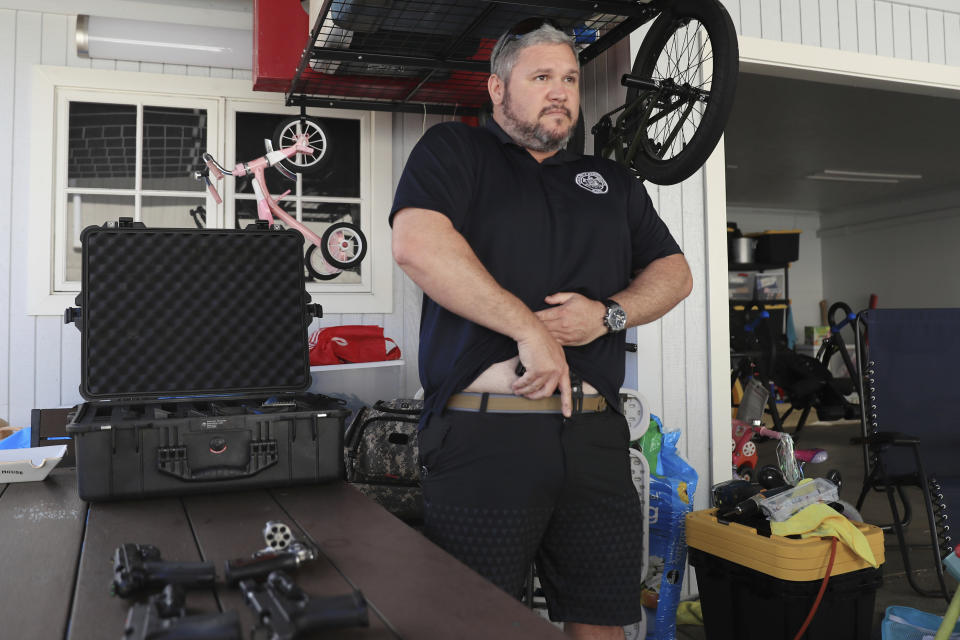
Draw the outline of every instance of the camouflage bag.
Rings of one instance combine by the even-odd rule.
[[[422,400],[398,399],[376,402],[373,407],[365,407],[360,410],[345,433],[345,466],[348,481],[399,518],[409,521],[422,520],[423,512],[418,459],[417,427],[423,407]]]

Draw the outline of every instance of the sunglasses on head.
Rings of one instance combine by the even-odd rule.
[[[531,17],[520,21],[508,30],[507,35],[512,39],[516,39],[535,31],[544,25],[548,25],[568,34],[570,30],[561,28],[547,18],[541,17]]]

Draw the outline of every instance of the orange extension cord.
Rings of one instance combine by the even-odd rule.
[[[831,552],[825,574],[820,588],[813,605],[806,619],[794,638],[794,640],[799,640],[804,634],[812,620],[820,604],[828,583],[835,559],[837,547],[837,538],[832,538]]]

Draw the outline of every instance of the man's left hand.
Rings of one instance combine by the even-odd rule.
[[[603,302],[590,299],[580,294],[571,292],[558,292],[545,298],[546,303],[557,306],[535,312],[557,341],[566,346],[578,346],[586,344],[607,333],[603,320],[606,308]]]

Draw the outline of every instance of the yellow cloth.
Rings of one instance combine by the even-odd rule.
[[[693,601],[683,601],[679,603],[675,622],[679,625],[698,625],[702,626],[704,624],[701,604],[699,600]]]
[[[798,534],[804,538],[818,536],[825,536],[836,537],[845,544],[854,552],[875,568],[879,566],[864,534],[855,527],[848,519],[831,507],[822,503],[818,503],[806,506],[784,522],[770,521],[771,532],[776,535],[784,536]]]

